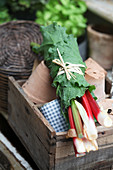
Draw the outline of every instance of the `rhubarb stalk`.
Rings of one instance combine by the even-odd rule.
[[[83,156],[85,151],[86,151],[83,143],[82,139],[80,139],[77,137],[73,137],[73,144],[75,152],[75,156],[78,157],[78,155],[81,156]],[[70,126],[71,129],[75,129],[76,131],[74,122],[73,117],[72,110],[70,106],[69,106],[68,110],[68,114]]]
[[[89,119],[90,127],[91,127],[90,130],[92,131],[92,135],[95,135],[90,138],[95,139],[97,138],[97,130],[94,120],[91,108],[89,104],[88,100],[86,96],[86,94],[84,94],[81,98],[81,103],[85,110]]]
[[[98,150],[98,145],[96,140],[89,140],[85,138],[83,140],[85,148],[87,152],[94,151]]]
[[[108,112],[101,111],[99,107],[99,106],[95,100],[92,96],[90,92],[89,91],[88,89],[86,92],[86,94],[87,98],[90,105],[92,111],[95,117],[99,123],[103,126],[107,127],[111,127],[112,125],[112,120],[107,113]]]
[[[75,100],[75,104],[76,104],[78,110],[84,124],[84,135],[87,139],[92,140],[98,139],[97,138],[98,134],[97,136],[97,131],[96,127],[94,127],[91,123],[87,114],[86,111],[82,105],[82,104]]]
[[[77,134],[78,138],[83,138],[84,137],[83,132],[83,128],[81,118],[76,106],[74,100],[72,100],[71,103],[72,112],[74,120],[74,122]]]

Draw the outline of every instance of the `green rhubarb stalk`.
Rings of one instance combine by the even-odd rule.
[[[75,100],[74,99],[77,108],[78,110],[84,125],[84,130],[85,134],[88,134],[86,135],[89,140],[93,140],[97,139],[98,134],[97,133],[97,129],[94,123],[93,117],[89,112],[87,113],[85,109],[82,105],[82,104]],[[84,101],[84,105],[87,105],[89,108],[87,108],[87,111],[90,111],[90,106],[88,105],[88,101],[86,100]],[[84,98],[86,99],[88,98]]]
[[[78,138],[83,138],[84,137],[83,132],[83,128],[81,118],[77,108],[75,104],[74,100],[71,101],[71,106],[74,120],[75,125]]]

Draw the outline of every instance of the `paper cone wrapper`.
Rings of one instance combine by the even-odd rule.
[[[52,100],[56,99],[56,89],[51,85],[52,83],[52,78],[50,77],[50,73],[48,68],[47,67],[44,63],[44,61],[42,61],[36,68],[32,73],[28,80],[24,83],[22,87],[24,91],[31,101],[37,104],[42,105],[46,103],[51,101]]]

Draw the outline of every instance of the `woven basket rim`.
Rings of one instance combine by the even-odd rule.
[[[25,20],[18,20],[14,21],[11,21],[4,23],[0,25],[1,41],[1,45],[3,48],[3,52],[1,51],[0,69],[1,71],[10,72],[14,72],[18,71],[19,72],[28,71],[32,69],[32,64],[33,60],[32,55],[35,59],[36,55],[31,49],[30,48],[30,37],[31,39],[31,43],[34,39],[34,42],[36,42],[40,43],[42,40],[42,36],[40,30],[40,25],[34,22],[35,21]],[[8,34],[8,40],[9,40],[13,42],[13,44],[11,47],[10,45],[6,43],[6,44],[3,42],[7,41],[6,37],[7,37]],[[27,42],[27,46],[24,47],[23,41]],[[19,55],[20,52],[20,60],[18,55],[17,58],[15,58],[15,54]],[[10,50],[8,52],[4,53],[3,53],[6,49]],[[27,59],[27,54],[30,58]],[[2,41],[2,36],[3,38],[4,41]],[[13,38],[14,36],[14,41],[13,40],[12,36]],[[16,45],[17,47],[17,52],[16,49]],[[21,41],[22,39],[22,43],[21,45]],[[14,58],[14,62],[13,64],[13,60]],[[21,53],[21,48],[22,50],[22,52]],[[24,48],[26,50],[24,51]],[[24,53],[25,51],[27,53]],[[3,56],[5,57],[3,58],[2,56]],[[6,29],[6,34],[5,32]],[[16,42],[17,40],[17,43],[14,42]],[[6,57],[8,56],[9,58]],[[15,66],[16,63],[16,68]],[[11,66],[10,68],[8,67]],[[25,31],[25,35],[24,33]],[[28,35],[29,33],[29,37]],[[11,34],[11,38],[10,36]],[[19,40],[19,44],[18,42]],[[12,53],[11,51],[12,49]],[[30,52],[32,51],[32,53]],[[9,56],[10,54],[10,58]]]
[[[28,20],[17,20],[15,21],[11,21],[0,24],[0,27],[6,26],[10,24],[14,25],[15,24],[25,24],[23,23],[33,24],[40,27],[41,26],[34,21]]]

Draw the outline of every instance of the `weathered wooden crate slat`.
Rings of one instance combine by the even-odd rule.
[[[20,155],[16,149],[4,135],[0,132],[0,170],[25,170],[25,169],[29,170],[33,170],[32,168],[26,160]]]
[[[83,157],[77,158],[75,158],[73,146],[72,141],[71,139],[66,139],[66,132],[60,132],[56,133],[55,131],[44,117],[35,104],[31,102],[25,94],[21,87],[21,83],[19,81],[15,81],[14,77],[10,77],[9,80],[9,89],[8,96],[9,110],[9,114],[8,121],[9,123],[28,151],[37,165],[39,169],[44,170],[95,170],[100,169],[107,170],[112,169],[113,161],[113,127],[109,128],[105,128],[101,126],[98,126],[98,133],[99,137],[98,138],[99,150],[95,152],[91,152],[87,154]],[[110,100],[110,102],[113,102],[113,101]]]

